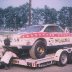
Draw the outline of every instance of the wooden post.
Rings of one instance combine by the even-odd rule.
[[[29,0],[29,25],[31,25],[31,0]]]

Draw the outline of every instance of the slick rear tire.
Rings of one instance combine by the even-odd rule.
[[[45,57],[46,53],[46,46],[45,42],[41,40],[37,40],[29,51],[30,57],[34,59],[39,59]]]

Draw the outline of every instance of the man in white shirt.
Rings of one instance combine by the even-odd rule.
[[[13,57],[19,57],[17,55],[18,51],[19,50],[15,48],[16,50],[14,52],[14,50],[10,48],[11,49],[6,49],[6,50],[0,61],[0,68],[7,68],[8,69],[10,61]]]

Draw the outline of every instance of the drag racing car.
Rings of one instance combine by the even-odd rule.
[[[25,55],[23,54],[30,55],[28,56],[34,59],[38,59],[43,58],[47,55],[45,54],[48,54],[53,52],[57,52],[55,51],[61,48],[64,48],[70,46],[72,46],[72,33],[68,32],[65,31],[61,26],[54,24],[46,24],[44,25],[34,25],[26,27],[23,31],[20,31],[15,34],[9,35],[8,35],[6,39],[5,37],[4,44],[4,48],[5,48],[9,47],[7,48],[17,49],[21,52],[18,53],[21,55]]]

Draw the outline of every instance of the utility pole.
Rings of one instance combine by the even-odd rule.
[[[15,26],[14,24],[15,27],[15,30],[17,30],[16,18],[16,15],[14,15],[14,20],[13,18],[14,22]]]
[[[29,25],[31,25],[31,0],[29,0]]]

